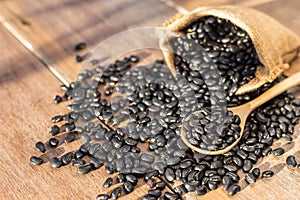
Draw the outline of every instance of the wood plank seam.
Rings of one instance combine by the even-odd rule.
[[[36,58],[55,76],[58,80],[64,84],[64,85],[69,86],[70,80],[68,80],[61,75],[56,69],[57,67],[53,62],[52,60],[47,57],[44,53],[34,46],[22,36],[14,26],[10,23],[0,14],[0,22],[7,31],[19,42]]]
[[[55,68],[55,64],[44,54],[36,48],[21,35],[15,28],[0,15],[0,22],[9,33],[14,37],[35,57],[55,76],[58,80],[67,86],[69,86],[69,82],[63,77],[61,75]]]

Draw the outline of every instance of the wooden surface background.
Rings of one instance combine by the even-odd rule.
[[[53,115],[66,113],[66,103],[57,106],[52,103],[54,95],[60,93],[59,85],[74,80],[80,67],[74,60],[74,45],[83,41],[87,43],[88,48],[79,54],[83,54],[90,51],[100,42],[112,35],[132,28],[139,27],[160,26],[165,20],[179,12],[185,12],[198,6],[222,4],[238,4],[255,8],[267,13],[283,23],[300,35],[300,1],[296,0],[198,0],[167,0],[163,1],[155,0],[115,0],[111,1],[101,0],[0,0],[0,103],[1,107],[0,118],[0,189],[1,199],[95,199],[98,193],[106,192],[102,187],[102,183],[108,177],[102,168],[87,175],[79,175],[74,167],[69,166],[58,169],[52,169],[48,163],[38,167],[29,164],[30,155],[39,155],[33,145],[39,140],[46,142],[49,138],[47,131],[51,125],[50,119]],[[299,125],[295,131],[293,144],[284,145],[282,140],[273,145],[275,146],[283,145],[287,151],[284,155],[279,157],[269,156],[259,161],[257,165],[264,169],[273,169],[276,174],[270,179],[260,180],[249,187],[242,181],[242,191],[233,197],[228,196],[226,192],[221,188],[209,193],[200,199],[237,199],[241,200],[252,199],[278,200],[283,199],[300,199],[300,170],[291,170],[283,164],[286,157],[290,154],[295,154],[300,162]],[[142,184],[136,191],[123,199],[139,199],[148,189]],[[80,140],[72,144],[60,146],[56,153],[67,152],[79,146]],[[55,151],[44,155],[45,159],[55,155]],[[189,195],[186,199],[196,199],[194,195]]]

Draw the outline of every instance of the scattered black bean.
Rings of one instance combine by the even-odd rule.
[[[273,176],[274,174],[274,172],[270,170],[262,172],[262,178],[269,178]]]
[[[253,174],[255,178],[259,178],[260,174],[260,169],[258,168],[253,168],[252,173]]]
[[[78,167],[77,172],[80,174],[85,174],[89,173],[92,169],[92,166],[89,164],[85,165],[83,165]]]
[[[99,194],[98,196],[97,194],[96,200],[108,200],[110,198],[109,195],[105,194]]]
[[[86,47],[86,43],[82,42],[80,44],[79,42],[76,46],[75,44],[74,50],[76,51],[79,51],[85,49]]]
[[[60,132],[60,128],[56,125],[54,125],[53,127],[52,125],[50,132],[48,133],[52,136],[55,136],[56,135]]]
[[[234,184],[230,186],[228,190],[228,194],[231,195],[235,195],[238,191],[239,193],[241,189],[239,185]]]
[[[108,188],[112,185],[113,181],[113,179],[111,178],[107,178],[105,182],[103,183],[103,187]]]
[[[287,157],[286,162],[287,165],[292,168],[296,167],[297,165],[296,159],[294,155],[291,155]]]
[[[34,164],[35,165],[41,165],[43,163],[43,159],[40,158],[35,156],[32,156],[30,159],[30,163]]]
[[[119,187],[115,188],[111,193],[111,198],[114,200],[119,198],[121,194],[121,188]]]
[[[44,144],[40,141],[35,144],[35,145],[38,151],[42,152],[43,154],[46,150]]]
[[[252,184],[256,182],[256,177],[251,173],[249,173],[245,175],[245,180],[248,184]]]
[[[275,156],[279,156],[283,154],[284,154],[284,149],[282,148],[276,148],[278,149],[274,149],[272,152]]]
[[[59,158],[55,157],[54,157],[50,159],[50,163],[51,167],[56,168],[57,168],[61,167],[63,163],[62,162]]]
[[[58,146],[59,141],[55,138],[50,138],[49,142],[48,143],[51,148],[54,148]]]

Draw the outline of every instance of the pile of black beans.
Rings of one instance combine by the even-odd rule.
[[[77,168],[78,173],[85,174],[95,170],[105,170],[109,177],[103,184],[103,188],[111,188],[110,192],[103,194],[100,190],[96,200],[115,199],[133,192],[138,185],[145,184],[149,187],[148,193],[139,198],[145,200],[160,199],[182,199],[187,193],[192,192],[200,196],[221,186],[232,196],[241,190],[238,183],[241,177],[237,174],[242,170],[245,174],[245,179],[248,184],[252,184],[259,178],[267,178],[275,175],[272,170],[261,172],[259,168],[253,168],[258,159],[272,153],[272,143],[280,138],[284,138],[291,143],[294,127],[298,122],[300,115],[300,101],[287,91],[255,110],[247,120],[243,136],[238,145],[225,154],[213,156],[199,154],[188,148],[182,140],[180,132],[184,119],[193,112],[206,109],[208,113],[212,113],[220,108],[241,104],[254,98],[274,85],[279,79],[272,83],[265,84],[255,92],[238,96],[234,95],[236,88],[253,78],[256,67],[259,63],[254,49],[249,38],[243,31],[226,21],[211,17],[205,17],[187,29],[186,38],[195,37],[194,32],[205,51],[199,48],[196,52],[201,54],[197,57],[192,52],[192,47],[179,38],[173,39],[178,41],[176,52],[180,55],[179,48],[187,48],[187,53],[193,61],[192,66],[183,60],[187,55],[176,56],[176,64],[179,74],[174,78],[162,60],[158,60],[146,66],[138,66],[139,57],[131,56],[115,62],[105,67],[100,65],[98,60],[92,60],[89,68],[78,75],[78,80],[71,83],[69,87],[63,86],[64,95],[55,97],[55,103],[72,100],[71,104],[67,108],[71,111],[67,114],[54,116],[51,121],[55,124],[50,129],[50,140],[44,143],[40,141],[36,143],[36,147],[42,154],[54,150],[62,144],[80,139],[84,142],[74,151],[46,160],[42,156],[32,156],[29,161],[37,166],[47,161],[55,169],[69,164]],[[217,141],[216,145],[226,145],[238,135],[233,131],[232,135],[226,135],[223,139],[225,143]],[[238,125],[240,120],[226,112],[227,120],[226,124]],[[283,154],[282,150],[274,149],[273,154],[279,156]],[[294,165],[293,158],[289,158],[288,164]],[[219,35],[210,31],[216,29]],[[227,34],[231,31],[236,34]],[[204,78],[201,73],[207,74]],[[221,75],[214,73],[220,71]]]
[[[219,99],[222,100],[226,99],[227,103],[230,107],[236,105],[249,101],[250,95],[235,96],[234,93],[239,87],[255,77],[255,73],[257,66],[261,64],[259,60],[254,46],[251,39],[245,31],[230,22],[230,21],[212,16],[207,16],[201,18],[182,30],[183,36],[173,38],[170,42],[175,56],[174,63],[177,71],[185,77],[194,91],[199,103],[203,103],[205,106],[211,104],[212,97],[209,96],[212,89],[217,86],[223,86],[214,92],[216,97],[220,95]],[[217,91],[221,93],[219,95]]]
[[[184,129],[186,132],[186,136],[189,143],[195,146],[206,150],[213,151],[217,150],[224,149],[230,145],[237,140],[240,136],[241,127],[240,126],[240,117],[234,114],[230,111],[224,110],[220,108],[210,108],[212,107],[204,109],[204,108],[197,112],[191,114],[189,118],[183,122]]]

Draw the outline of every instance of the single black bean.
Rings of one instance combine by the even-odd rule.
[[[141,156],[141,160],[142,160],[149,163],[153,163],[155,158],[153,158],[155,157],[149,154],[143,153]]]
[[[98,196],[97,194],[96,200],[108,200],[110,198],[109,195],[105,194],[99,194]]]
[[[273,176],[274,174],[274,172],[270,170],[262,172],[262,178],[269,178]]]
[[[55,126],[52,126],[49,132],[50,135],[53,136],[57,135],[60,131],[60,129],[57,125],[53,125]]]
[[[62,162],[59,158],[55,157],[54,157],[50,159],[50,163],[51,167],[56,168],[57,168],[61,167],[63,163]]]
[[[198,196],[201,196],[207,193],[207,189],[206,186],[202,185],[198,187],[197,187],[195,191]]]
[[[258,168],[253,168],[252,173],[253,174],[255,178],[259,178],[260,174],[260,169]]]
[[[92,166],[89,164],[85,165],[83,165],[78,167],[77,172],[80,174],[85,174],[89,173],[92,169]]]
[[[63,98],[61,96],[57,95],[54,97],[54,103],[58,104],[58,103],[62,102]]]
[[[167,181],[168,179],[169,182],[173,182],[175,179],[175,175],[174,171],[170,168],[167,168],[164,175]]]
[[[297,166],[297,164],[296,159],[294,155],[291,155],[286,158],[286,163],[289,167],[293,168]]]
[[[238,191],[239,193],[241,189],[239,185],[234,184],[230,186],[228,190],[228,194],[232,196],[233,195],[235,195]]]
[[[63,165],[66,165],[70,163],[74,155],[72,152],[69,152],[65,154],[61,157],[61,161]]]
[[[74,48],[75,51],[79,51],[85,49],[86,47],[86,43],[82,42],[81,42],[77,44],[76,44]]]
[[[108,177],[104,183],[103,184],[104,189],[105,188],[109,188],[112,184],[113,183],[113,179],[109,177],[109,179]]]
[[[41,165],[43,163],[43,159],[40,158],[35,156],[32,156],[30,159],[30,163],[34,164],[35,165]]]
[[[132,183],[128,181],[125,181],[123,185],[125,193],[127,194],[132,192],[134,189],[134,187]]]
[[[130,182],[134,185],[136,185],[138,181],[138,180],[135,176],[131,174],[128,174],[124,177],[126,177],[126,180]]]
[[[255,177],[252,173],[249,173],[245,175],[245,180],[248,184],[252,184],[256,182],[256,178]]]
[[[284,154],[284,149],[282,148],[277,148],[272,151],[272,152],[275,156],[279,156],[283,154]]]
[[[40,141],[36,143],[35,146],[37,149],[39,151],[43,153],[46,151],[44,144]]]
[[[111,193],[111,198],[114,200],[118,199],[120,197],[121,193],[121,188],[119,187],[115,188]]]
[[[157,189],[150,189],[152,190],[148,190],[148,194],[157,198],[161,196],[162,194],[161,190]]]
[[[243,170],[244,172],[248,172],[252,169],[253,165],[251,161],[247,159],[245,161],[244,159]]]

